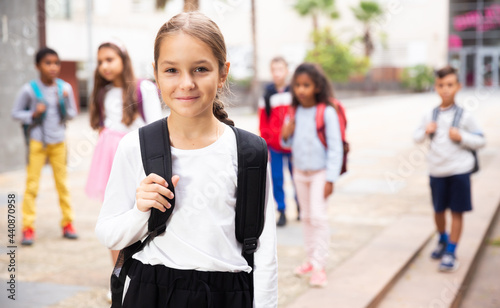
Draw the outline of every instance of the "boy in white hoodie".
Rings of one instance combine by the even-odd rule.
[[[455,271],[458,267],[458,262],[455,255],[455,250],[461,234],[463,222],[463,213],[472,210],[471,196],[470,173],[477,171],[477,157],[474,152],[485,145],[485,140],[482,131],[474,118],[471,114],[455,104],[455,95],[461,88],[457,72],[454,68],[448,66],[436,72],[435,89],[442,99],[441,105],[426,113],[414,135],[414,139],[417,143],[424,142],[427,136],[430,140],[430,149],[428,153],[428,158],[432,199],[435,212],[434,216],[437,229],[440,235],[438,245],[431,255],[432,259],[442,259],[438,270],[445,271]],[[450,235],[446,233],[445,209],[450,209],[452,218]]]

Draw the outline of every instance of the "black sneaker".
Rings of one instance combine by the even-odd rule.
[[[280,216],[277,223],[277,226],[285,226],[287,221],[286,218],[286,217],[284,212],[280,212]]]
[[[447,243],[445,242],[439,242],[437,246],[431,254],[431,258],[437,260],[438,260],[442,258],[446,250]]]

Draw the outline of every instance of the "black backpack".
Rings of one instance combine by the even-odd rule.
[[[238,170],[237,193],[235,225],[236,239],[243,244],[242,255],[253,269],[254,265],[254,254],[258,246],[258,239],[262,232],[264,225],[266,174],[268,155],[267,145],[262,138],[243,130],[230,126],[236,134],[238,158]],[[153,173],[160,175],[167,181],[169,189],[175,194],[172,182],[172,168],[169,136],[166,117],[139,129],[140,146],[143,165],[146,175]],[[152,207],[148,225],[148,235],[145,240],[137,242],[121,250],[111,277],[112,304],[111,308],[121,308],[125,281],[132,261],[132,256],[143,249],[153,238],[165,232],[168,220],[175,206],[175,198],[169,200],[171,207],[164,212]],[[251,274],[251,294],[253,299],[253,270]]]
[[[454,106],[455,112],[451,127],[458,128],[461,119],[464,111],[464,109],[456,105]],[[475,173],[479,171],[479,164],[478,160],[477,151],[475,150],[470,150],[474,158],[474,166],[472,170],[469,172],[474,173]],[[437,122],[437,120],[440,110],[440,106],[437,107],[433,109],[432,120],[433,122]],[[432,140],[435,134],[431,134],[430,137]]]

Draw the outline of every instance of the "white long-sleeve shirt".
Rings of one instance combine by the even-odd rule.
[[[474,157],[470,150],[476,150],[484,146],[486,142],[481,129],[471,113],[465,110],[464,111],[458,126],[459,132],[462,138],[460,143],[452,141],[449,136],[449,131],[452,125],[456,109],[453,105],[445,109],[440,110],[437,120],[437,129],[430,143],[430,148],[427,157],[430,175],[436,177],[444,177],[471,172],[474,166]],[[420,143],[424,142],[428,136],[425,132],[428,124],[432,122],[433,111],[432,110],[424,115],[420,124],[414,133],[414,138],[415,142]]]
[[[236,138],[232,129],[226,126],[224,132],[216,142],[204,148],[193,150],[182,150],[171,147],[173,174],[181,177],[175,189],[176,204],[164,234],[155,238],[140,252],[133,257],[145,264],[162,264],[170,268],[208,271],[237,272],[241,271],[250,272],[251,269],[241,254],[242,246],[235,238],[235,210],[238,163],[237,156]],[[126,135],[120,142],[113,164],[105,195],[104,202],[96,226],[97,237],[107,248],[120,250],[146,236],[150,212],[141,212],[136,206],[136,189],[146,176],[142,164],[138,131],[136,130]],[[266,199],[265,224],[254,259],[254,307],[277,307],[277,265],[276,238],[273,197],[270,188],[271,180],[268,171],[266,187]]]
[[[143,104],[143,109],[145,120],[139,115],[128,127],[122,122],[123,114],[123,89],[120,87],[116,87],[110,86],[109,90],[106,93],[104,100],[104,107],[105,113],[104,126],[109,129],[122,132],[129,132],[145,125],[145,124],[154,122],[162,117],[161,103],[158,94],[157,89],[151,81],[146,80],[142,80],[140,84],[140,89],[142,96]]]

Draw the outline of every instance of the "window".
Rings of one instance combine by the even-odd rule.
[[[71,0],[46,0],[45,5],[45,10],[48,18],[57,19],[70,19],[71,17]]]

